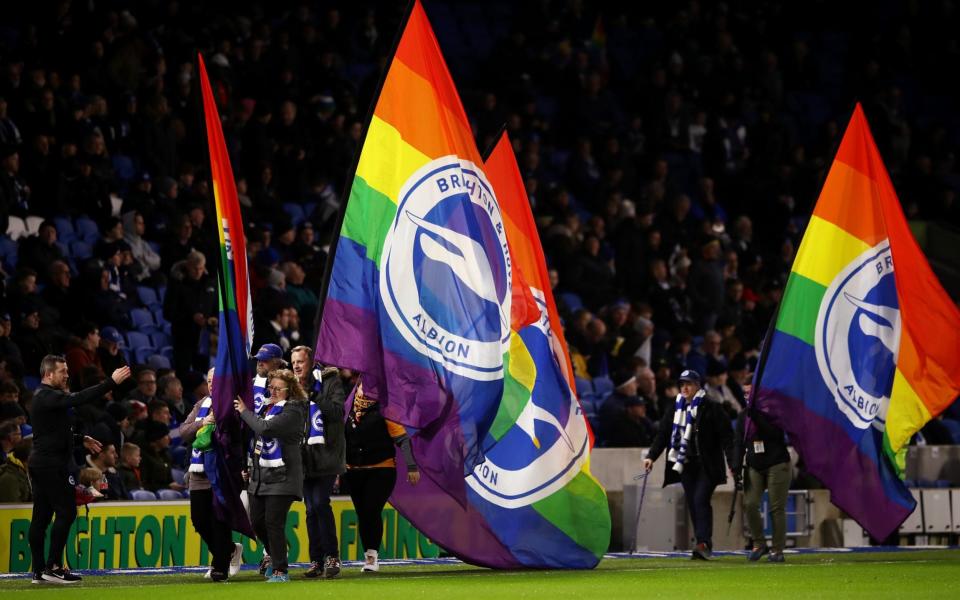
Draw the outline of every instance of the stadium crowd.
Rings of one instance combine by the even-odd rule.
[[[765,330],[777,307],[811,209],[854,101],[861,100],[908,217],[960,226],[958,130],[944,74],[960,67],[959,16],[952,3],[884,3],[868,16],[832,6],[835,30],[810,21],[815,11],[784,1],[601,8],[578,1],[425,3],[483,151],[507,124],[544,245],[576,370],[578,392],[602,446],[650,446],[657,422],[678,392],[676,377],[685,368],[704,374],[707,393],[735,419]],[[86,388],[127,364],[136,375],[75,415],[78,428],[103,443],[104,451],[77,459],[98,472],[96,490],[110,498],[131,497],[140,489],[164,498],[181,497],[188,453],[176,434],[184,418],[209,393],[205,376],[216,347],[216,276],[219,257],[195,56],[202,51],[210,69],[246,221],[257,347],[313,345],[320,285],[346,178],[361,143],[369,106],[390,51],[404,4],[296,2],[292,8],[241,0],[226,15],[208,3],[163,2],[57,2],[55,11],[24,5],[13,8],[0,29],[0,232],[0,445],[0,501],[30,501],[25,465],[30,443],[30,404],[45,354],[65,355],[72,389]],[[960,422],[934,420],[917,439],[929,443],[960,443]],[[843,28],[858,17],[868,25]]]

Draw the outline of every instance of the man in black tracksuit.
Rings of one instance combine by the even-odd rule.
[[[28,469],[33,486],[34,502],[29,537],[32,555],[33,582],[74,583],[80,581],[80,577],[69,572],[62,561],[69,529],[76,517],[75,490],[78,470],[73,457],[74,443],[81,443],[91,454],[101,451],[101,444],[89,436],[75,435],[72,429],[70,415],[73,408],[99,399],[130,376],[130,367],[123,367],[114,371],[107,381],[76,393],[69,393],[67,364],[63,356],[46,355],[40,364],[41,384],[35,392],[31,409],[31,420],[34,436],[33,449],[28,462]],[[51,533],[49,555],[45,561],[43,554],[46,530],[55,513],[56,517]]]
[[[340,380],[339,371],[333,367],[311,370],[312,350],[304,346],[297,346],[291,352],[291,362],[294,373],[309,395],[310,403],[318,407],[322,416],[325,440],[322,444],[309,444],[309,433],[305,434],[302,449],[304,476],[304,500],[307,508],[306,518],[311,566],[305,574],[307,578],[319,577],[334,578],[339,576],[341,567],[334,514],[330,502],[336,480],[346,469],[346,459],[344,431],[344,407],[346,393]],[[317,385],[316,377],[319,373],[322,385]],[[304,428],[309,432],[310,427],[308,422]],[[308,420],[311,411],[307,409]]]

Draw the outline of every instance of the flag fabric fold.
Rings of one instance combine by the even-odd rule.
[[[536,295],[518,270],[508,221],[487,176],[461,103],[421,3],[413,1],[385,75],[364,138],[326,280],[327,291],[319,326],[316,361],[361,372],[365,394],[380,401],[384,416],[409,428],[422,477],[415,487],[400,476],[390,501],[408,520],[437,543],[467,562],[497,568],[594,566],[603,552],[595,542],[580,544],[570,536],[577,526],[563,511],[574,504],[559,499],[558,493],[585,496],[600,504],[585,467],[591,442],[567,380],[555,369],[536,369],[537,360],[553,359],[549,336],[541,332],[544,300]],[[542,407],[529,398],[538,384],[550,399]],[[515,451],[493,463],[490,455],[507,446],[509,437]],[[609,537],[609,515],[598,530],[605,550]],[[583,525],[598,520],[592,515],[577,515]]]
[[[898,454],[928,420],[941,412],[960,394],[960,313],[940,285],[911,234],[859,103],[846,131],[798,251],[777,316],[765,344],[762,369],[757,372],[752,403],[786,432],[810,471],[830,489],[833,502],[861,524],[874,538],[886,539],[914,509],[916,503],[902,480]]]
[[[214,506],[217,516],[241,533],[254,537],[248,516],[239,496],[244,487],[241,472],[245,458],[240,422],[233,408],[233,398],[240,397],[252,408],[252,392],[249,359],[253,333],[252,314],[243,223],[235,183],[216,105],[202,56],[198,56],[199,68],[220,246],[220,263],[217,268],[219,316],[218,329],[219,333],[212,391],[213,410],[217,423],[214,448],[216,472],[207,471],[212,483],[216,482]]]

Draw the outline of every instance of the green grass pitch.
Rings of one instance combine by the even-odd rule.
[[[228,598],[232,600],[336,597],[349,599],[372,598],[383,600],[414,598],[445,600],[451,598],[516,599],[529,598],[710,598],[766,599],[807,598],[896,598],[901,599],[936,598],[945,600],[958,597],[960,586],[960,550],[926,550],[905,552],[788,555],[786,564],[748,563],[743,556],[726,556],[707,563],[678,558],[606,559],[593,571],[520,571],[500,572],[459,565],[413,566],[383,566],[380,574],[360,574],[358,567],[348,568],[339,580],[305,580],[300,569],[291,570],[293,578],[289,584],[265,584],[255,571],[245,570],[225,584],[213,584],[196,572],[172,575],[121,575],[87,576],[81,584],[69,586],[51,584],[33,585],[26,579],[0,581],[0,594],[14,594],[14,598],[94,598],[98,600],[163,598],[173,600]]]

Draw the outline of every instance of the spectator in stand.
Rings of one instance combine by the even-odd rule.
[[[123,444],[120,457],[119,471],[123,485],[129,495],[131,491],[144,489],[142,482],[140,469],[141,459],[141,450],[139,446],[133,443],[128,442]]]
[[[254,327],[254,346],[275,345],[279,347],[284,354],[294,346],[286,333],[290,326],[290,320],[291,308],[287,302],[276,300],[264,312],[267,317],[260,320]]]
[[[171,470],[172,462],[168,448],[170,444],[170,432],[169,425],[158,421],[148,420],[144,431],[145,435],[141,449],[142,453],[141,476],[143,487],[151,491],[156,492],[161,489],[171,489],[177,491],[181,491],[185,489],[183,485],[174,481]]]
[[[14,216],[21,219],[33,213],[31,203],[31,190],[24,180],[19,176],[20,164],[20,157],[15,145],[0,145],[0,230],[7,231],[9,217]]]
[[[184,398],[184,392],[182,383],[175,374],[170,373],[161,377],[158,381],[157,386],[159,398],[167,404],[172,418],[171,424],[178,426],[190,411],[193,406],[187,404]]]
[[[147,280],[161,269],[161,257],[147,242],[143,237],[146,230],[146,223],[144,217],[140,212],[133,210],[123,214],[124,241],[129,244],[133,258],[140,267],[138,281]]]
[[[193,244],[193,228],[189,215],[181,214],[176,217],[169,237],[161,248],[161,270],[165,273],[170,274],[175,265],[186,259],[194,249]]]
[[[8,419],[0,421],[0,463],[4,462],[13,450],[21,440],[22,436],[19,425],[14,420]]]
[[[638,385],[636,374],[632,369],[623,368],[615,372],[613,379],[615,387],[614,393],[605,400],[600,410],[601,436],[607,447],[645,447],[650,445],[654,434],[654,424],[646,415],[646,406],[637,395]]]
[[[318,307],[319,301],[315,292],[309,287],[304,285],[306,274],[303,268],[295,262],[290,261],[281,265],[286,280],[284,289],[287,296],[300,317],[300,328],[304,331],[314,331],[313,319]]]
[[[107,485],[106,489],[102,489],[101,493],[109,500],[123,500],[128,498],[129,494],[123,483],[123,479],[117,470],[118,454],[116,448],[117,442],[108,428],[102,424],[93,429],[91,436],[101,444],[101,451],[88,453],[86,457],[86,462],[88,466],[99,469],[103,473]]]
[[[77,323],[81,320],[82,306],[82,301],[77,290],[72,284],[72,274],[69,266],[64,260],[55,260],[48,264],[48,283],[40,294],[43,301],[51,310],[56,311],[56,318],[61,325],[68,325]]]
[[[18,266],[31,268],[37,273],[46,277],[49,272],[49,266],[55,261],[60,261],[64,259],[63,253],[57,242],[58,236],[57,230],[52,221],[44,221],[40,226],[37,235],[23,238],[18,251]],[[48,282],[44,279],[43,284]]]
[[[156,373],[153,369],[147,368],[142,368],[137,371],[136,379],[137,387],[127,398],[137,400],[146,405],[156,399],[157,395],[157,378]]]
[[[32,439],[23,439],[17,443],[7,455],[6,459],[0,466],[0,503],[27,503],[32,501],[32,488],[26,465],[32,448]]]
[[[11,339],[12,325],[10,313],[0,313],[0,357],[6,364],[6,369],[14,376],[20,379],[24,374],[24,364],[21,350],[18,344]]]
[[[91,322],[85,321],[79,324],[76,329],[77,341],[74,346],[67,351],[65,356],[69,370],[74,373],[82,373],[87,366],[95,366],[102,380],[103,370],[97,350],[100,344],[101,338],[99,328]],[[79,381],[73,386],[76,392],[79,388]]]
[[[206,259],[202,253],[192,250],[183,261],[174,266],[171,272],[168,290],[164,301],[164,313],[171,322],[174,354],[174,366],[177,373],[184,374],[190,370],[205,371],[210,357],[198,355],[201,332],[215,316],[217,308],[215,284],[206,271]]]
[[[40,362],[52,349],[48,336],[42,331],[39,311],[34,307],[25,306],[22,311],[19,330],[12,339],[20,349],[25,368],[25,374],[34,376],[38,375]]]
[[[123,337],[115,327],[109,326],[100,330],[100,342],[97,352],[100,364],[104,372],[110,372],[122,366],[128,366],[120,347],[123,342]],[[127,392],[121,388],[123,392]]]

